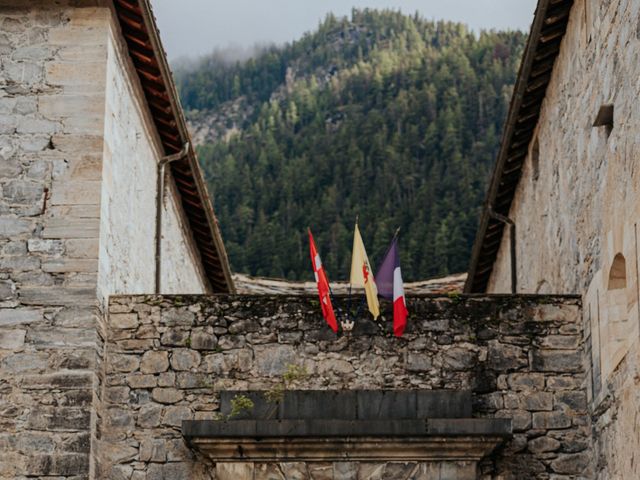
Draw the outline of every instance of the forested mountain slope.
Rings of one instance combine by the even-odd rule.
[[[234,271],[258,275],[299,279],[310,277],[306,226],[311,226],[331,279],[345,279],[349,272],[353,226],[356,215],[373,264],[378,264],[396,228],[401,227],[402,272],[407,281],[465,270],[488,177],[496,154],[501,130],[525,37],[521,32],[484,32],[475,35],[459,24],[430,21],[392,11],[354,10],[350,19],[328,16],[316,31],[289,45],[266,48],[247,61],[230,63],[216,54],[176,73],[183,104],[200,143],[199,152]]]

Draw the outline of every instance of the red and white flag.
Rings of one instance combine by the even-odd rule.
[[[329,285],[326,273],[316,247],[310,228],[309,231],[310,254],[316,282],[318,289],[323,316],[330,327],[335,332],[339,331],[333,307],[331,302]]]

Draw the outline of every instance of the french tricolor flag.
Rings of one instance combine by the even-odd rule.
[[[375,282],[377,286],[379,295],[385,298],[393,300],[394,311],[393,322],[394,334],[398,337],[402,336],[406,325],[406,321],[408,313],[406,306],[403,283],[401,274],[400,261],[396,235],[393,240],[381,265],[375,277]]]

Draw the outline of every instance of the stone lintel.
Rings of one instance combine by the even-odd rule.
[[[276,420],[184,421],[182,425],[183,436],[192,447],[214,461],[343,461],[347,459],[355,461],[477,461],[490,453],[498,445],[511,435],[511,419],[446,419],[349,421],[345,420],[325,419],[321,420]]]

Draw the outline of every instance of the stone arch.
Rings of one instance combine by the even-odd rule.
[[[608,290],[613,290],[622,289],[626,288],[627,284],[626,269],[626,261],[624,256],[620,253],[615,255],[615,256],[610,269],[608,283]]]
[[[615,369],[628,350],[633,326],[630,321],[630,311],[628,299],[626,259],[622,253],[617,253],[612,261],[607,281],[605,295],[606,307],[603,313],[603,356],[602,360],[605,379]]]

